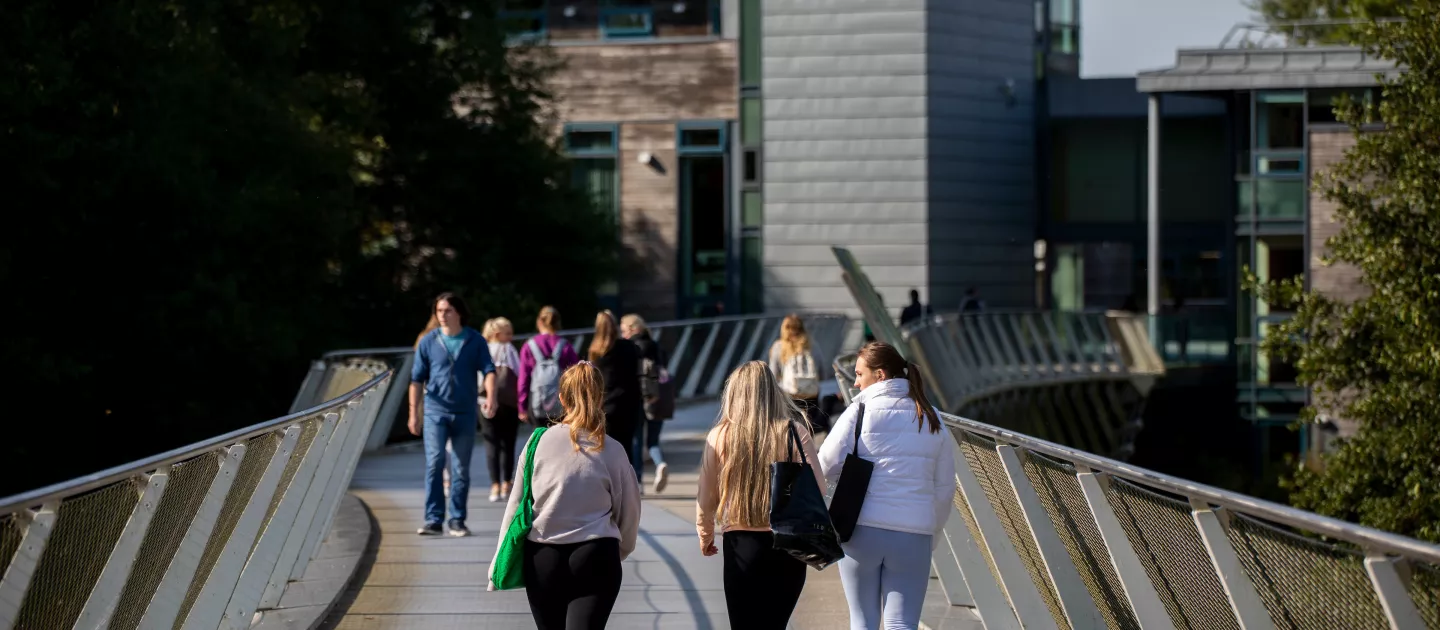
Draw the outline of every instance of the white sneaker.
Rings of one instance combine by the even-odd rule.
[[[653,490],[656,494],[662,492],[665,488],[668,482],[668,463],[662,463],[657,467],[653,486]]]
[[[490,502],[499,502],[501,499],[501,495],[497,493],[492,492],[488,497]]]

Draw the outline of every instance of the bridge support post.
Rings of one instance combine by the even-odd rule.
[[[355,423],[345,423],[338,413],[326,414],[326,421],[336,424],[329,440],[323,446],[320,462],[305,495],[299,512],[289,532],[285,537],[281,552],[259,603],[258,608],[272,608],[277,606],[301,553],[331,478],[336,475],[335,468],[340,460],[340,454]],[[318,442],[312,445],[312,449],[322,446]]]
[[[1425,622],[1419,615],[1414,603],[1406,587],[1406,581],[1401,572],[1401,561],[1383,554],[1373,554],[1365,559],[1365,567],[1392,630],[1423,630],[1427,627]]]
[[[1081,472],[1077,476],[1082,491],[1131,608],[1142,630],[1174,630],[1174,625],[1155,588],[1139,559],[1122,525],[1116,516],[1104,490],[1109,480],[1092,472]]]
[[[1212,509],[1202,502],[1194,505],[1192,515],[1219,578],[1242,630],[1273,630],[1273,623],[1254,586],[1250,581],[1225,531],[1226,527],[1222,520],[1223,511]]]
[[[149,476],[144,490],[90,595],[75,625],[76,628],[104,628],[108,626],[136,560],[137,555],[149,528],[156,510],[168,484],[170,469],[169,465],[161,467]]]

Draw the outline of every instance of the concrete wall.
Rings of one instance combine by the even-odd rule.
[[[928,280],[929,248],[927,156],[927,65],[926,0],[764,0],[763,9],[764,176],[765,180],[764,277],[766,310],[800,309],[858,311],[840,276],[830,245],[849,246],[890,305],[898,311],[911,287],[924,287]]]
[[[1036,231],[1034,6],[1032,0],[927,0],[928,88],[926,92],[928,116],[928,281],[931,303],[943,310],[958,309],[967,286],[975,286],[990,307],[1031,306],[1034,302],[1033,245]]]

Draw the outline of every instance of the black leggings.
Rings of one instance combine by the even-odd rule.
[[[500,404],[493,419],[482,419],[482,433],[486,446],[486,458],[491,484],[510,483],[514,481],[516,440],[518,425],[518,408]]]
[[[786,627],[798,601],[806,579],[806,565],[785,552],[773,548],[774,538],[770,532],[732,531],[723,534],[724,586],[731,627],[758,630],[782,630]]]
[[[614,538],[600,538],[580,543],[566,544],[544,544],[528,541],[524,545],[523,573],[527,597],[535,623],[540,630],[583,630],[604,628],[619,593],[622,577],[618,540]]]

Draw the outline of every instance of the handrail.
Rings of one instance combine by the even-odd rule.
[[[1374,23],[1383,24],[1403,22],[1404,18],[1378,18],[1374,19],[1356,18],[1346,18],[1342,19],[1313,19],[1284,21],[1265,23],[1242,22],[1232,26],[1220,43],[1219,49],[1229,48],[1233,39],[1240,33],[1247,34],[1236,43],[1241,46],[1251,43],[1247,35],[1253,32],[1263,33],[1267,36],[1279,36],[1298,39],[1304,29],[1317,27],[1338,26],[1358,26]],[[1288,36],[1285,29],[1289,29]]]
[[[0,514],[32,507],[52,501],[76,495],[174,463],[273,431],[306,418],[334,410],[362,397],[370,390],[391,376],[392,372],[387,370],[353,390],[333,400],[316,404],[310,408],[243,428],[129,463],[120,465],[91,474],[0,499]]]

